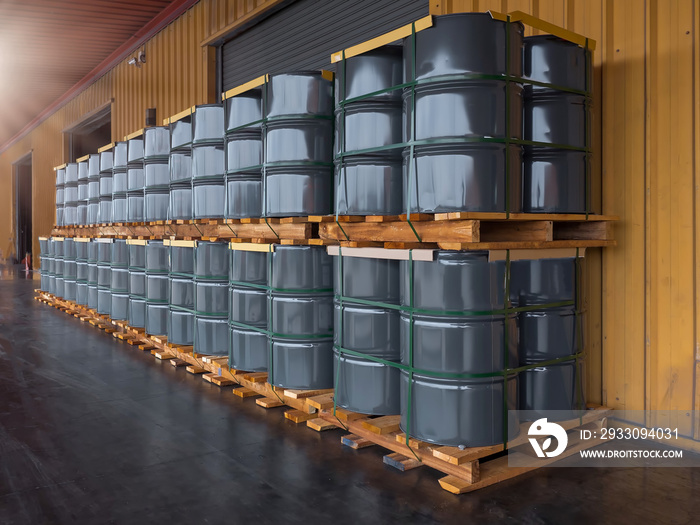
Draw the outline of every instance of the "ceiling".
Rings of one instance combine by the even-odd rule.
[[[0,0],[0,148],[11,138],[106,59],[172,3],[183,3],[171,0]]]

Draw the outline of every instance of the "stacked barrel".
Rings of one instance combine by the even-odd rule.
[[[229,366],[235,369],[259,372],[268,370],[268,338],[267,334],[268,314],[268,256],[267,252],[247,251],[235,249],[231,252],[229,300],[229,325],[230,329]]]
[[[65,225],[71,226],[77,224],[78,188],[78,167],[77,163],[68,163],[65,168],[65,175],[64,198],[65,203],[63,220]]]
[[[259,87],[226,99],[226,185],[227,191],[226,218],[262,217],[263,125],[263,114],[262,91]]]
[[[65,192],[65,167],[56,169],[56,226],[64,226],[64,214]]]
[[[285,217],[327,214],[331,212],[332,178],[333,106],[332,80],[321,71],[273,75],[266,84],[264,168],[264,215],[268,217]]]
[[[76,297],[77,266],[76,263],[76,250],[74,238],[65,238],[63,243],[64,253],[64,270],[63,274],[64,278],[64,290],[63,299],[70,301],[75,301]]]
[[[91,225],[99,223],[99,197],[100,195],[99,186],[101,166],[103,154],[90,154],[88,161],[88,190],[87,213],[86,223]],[[110,157],[112,152],[109,151]]]
[[[77,209],[76,224],[81,225],[87,225],[87,219],[88,196],[89,182],[89,156],[78,163],[78,196]]]
[[[97,310],[98,304],[98,271],[97,264],[99,243],[93,239],[88,246],[87,269],[88,274],[87,281],[87,291],[88,295],[87,300],[87,307],[93,310]]]
[[[198,353],[209,355],[225,355],[228,351],[228,292],[229,270],[229,251],[226,243],[198,242],[195,251],[194,265],[195,317],[194,350]]]
[[[128,144],[122,143],[118,143],[114,149],[114,164],[112,172],[112,222],[119,223],[124,223],[128,222],[128,199],[127,195],[128,187],[128,172],[127,163],[124,154]]]
[[[224,109],[222,105],[214,104],[196,106],[193,118],[192,169],[193,191],[193,215],[195,219],[212,218],[220,218],[224,216],[226,191],[225,186],[224,122]]]
[[[127,140],[127,188],[128,192],[127,197],[128,202],[127,207],[128,222],[133,222],[137,223],[144,222],[145,218],[145,196],[144,192],[145,186],[144,161],[144,143],[142,135]]]
[[[170,252],[169,259],[169,301],[168,336],[170,344],[189,346],[194,344],[195,310],[194,256],[195,241],[164,241],[169,247]]]
[[[191,115],[169,123],[170,139],[169,169],[170,177],[170,191],[169,220],[191,220],[193,216],[192,185],[192,160],[191,156],[192,136],[192,119]]]
[[[539,83],[526,85],[524,103],[524,138],[534,144],[525,147],[523,182],[523,211],[529,212],[564,213],[584,213],[588,210],[587,189],[589,130],[589,102],[587,93],[589,80],[590,54],[586,49],[551,35],[527,37],[524,42],[524,77]]]
[[[76,267],[76,297],[75,302],[80,305],[87,307],[88,305],[88,263],[90,239],[86,238],[76,238],[75,241]]]
[[[50,243],[49,239],[45,237],[39,237],[40,253],[40,290],[51,293],[50,290],[51,285],[50,283],[53,260],[53,256],[51,252]]]
[[[106,150],[100,153],[99,195],[99,210],[98,217],[99,223],[112,223],[112,202],[113,192],[112,188],[113,174],[113,168],[118,165],[122,150],[115,145],[114,150]]]
[[[128,323],[131,327],[138,328],[145,328],[146,312],[146,241],[142,240],[127,240],[128,252],[128,294],[129,298],[128,313]]]
[[[145,246],[146,263],[145,267],[146,291],[146,302],[145,329],[147,334],[151,335],[168,336],[169,292],[169,280],[168,276],[169,270],[169,248],[161,241],[149,241]]]
[[[169,165],[170,143],[170,132],[168,127],[154,127],[144,129],[144,157],[145,185],[145,207],[144,216],[146,222],[157,221],[163,221],[168,219],[170,178]]]
[[[336,104],[335,161],[336,213],[343,215],[394,215],[402,212],[403,183],[401,150],[402,136],[402,112],[401,89],[395,87],[403,83],[402,50],[400,46],[386,46],[348,59],[337,69],[335,90]]]
[[[400,413],[400,369],[390,363],[401,362],[400,330],[400,313],[398,309],[400,297],[400,266],[397,260],[350,257],[336,257],[335,286],[335,329],[334,333],[335,385],[335,401],[338,406],[360,413],[376,415],[391,415]],[[371,360],[364,356],[370,356],[379,360]]]
[[[113,239],[99,238],[94,240],[97,245],[97,313],[103,315],[111,315],[111,265],[112,247]]]
[[[58,237],[54,237],[54,268],[55,272],[54,293],[58,298],[63,298],[64,294],[64,242],[63,244],[64,238]]]
[[[111,245],[111,267],[110,286],[111,298],[110,317],[115,320],[125,321],[128,317],[128,304],[129,300],[128,289],[128,283],[129,279],[128,266],[129,259],[128,252],[128,247],[125,239],[114,239]]]

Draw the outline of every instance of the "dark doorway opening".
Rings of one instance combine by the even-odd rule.
[[[74,162],[79,158],[92,153],[96,153],[99,148],[111,142],[111,102],[103,107],[85,116],[76,124],[65,130],[67,142],[68,153],[67,157],[69,162]]]
[[[16,262],[20,262],[27,254],[31,254],[32,248],[32,154],[30,153],[13,164],[15,195],[15,244]]]

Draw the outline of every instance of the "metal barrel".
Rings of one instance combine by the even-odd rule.
[[[142,164],[144,160],[144,140],[143,136],[139,136],[128,140],[127,143],[127,165],[134,164]]]
[[[136,241],[128,243],[128,268],[129,276],[128,289],[129,303],[127,315],[129,325],[135,328],[145,328],[145,309],[146,287],[146,276],[145,272],[146,264],[146,244]]]
[[[135,191],[131,191],[127,193],[127,222],[143,222],[145,217],[144,208],[145,204],[144,201],[145,197],[144,190],[137,190]]]
[[[197,353],[212,355],[226,355],[228,351],[228,301],[229,261],[229,251],[226,243],[198,242],[194,252],[194,309],[196,313],[194,323],[194,349]]]
[[[224,216],[226,201],[226,185],[223,176],[221,180],[194,181],[192,189],[192,214],[194,219],[211,218],[220,218]]]
[[[224,107],[220,104],[208,104],[196,106],[192,119],[193,121],[193,145],[208,143],[223,143],[224,135]]]
[[[154,160],[167,160],[170,153],[170,128],[163,126],[155,127],[146,128],[144,132],[144,160],[147,162]]]
[[[170,343],[189,346],[194,344],[195,302],[194,261],[194,246],[174,246],[170,245],[169,290],[168,336]]]

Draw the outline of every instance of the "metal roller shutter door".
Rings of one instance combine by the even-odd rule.
[[[329,57],[332,53],[367,40],[407,24],[429,14],[429,0],[297,0],[224,44],[222,51],[222,78],[224,91],[230,89],[266,73],[272,74],[290,71],[332,69]]]

